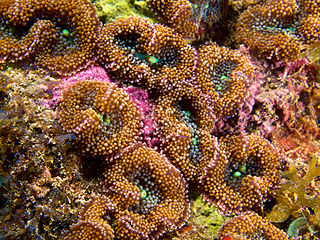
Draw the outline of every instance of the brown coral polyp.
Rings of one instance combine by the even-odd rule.
[[[50,1],[23,0],[19,1],[13,1],[1,8],[0,21],[1,25],[0,32],[0,62],[15,62],[21,60],[25,60],[35,64],[42,69],[54,74],[65,75],[78,70],[88,65],[94,58],[97,36],[100,30],[100,23],[97,17],[96,12],[92,4],[86,0],[78,0],[66,1],[62,0],[56,1]]]
[[[319,25],[320,9],[318,1],[302,0],[297,1],[293,0],[277,1],[273,0],[269,0],[252,7],[243,12],[238,19],[236,36],[238,40],[248,46],[260,56],[276,61],[282,60],[287,61],[296,60],[304,46],[319,41]]]
[[[224,138],[219,141],[220,147],[219,156],[208,165],[205,173],[202,178],[202,186],[206,199],[213,204],[218,206],[222,213],[226,214],[233,213],[239,213],[251,210],[262,212],[263,203],[274,188],[279,184],[280,178],[280,167],[281,157],[277,149],[270,144],[269,142],[258,136],[252,135],[246,135],[240,134]]]
[[[102,30],[102,32],[98,41],[98,54],[100,62],[110,71],[119,78],[124,78],[125,81],[138,81],[147,77],[150,73],[150,67],[141,59],[138,56],[145,54],[143,47],[149,39],[151,34],[151,24],[145,19],[134,17],[124,18],[117,19],[107,24]]]
[[[141,125],[141,116],[138,109],[125,92],[114,84],[110,83],[94,81],[82,81],[75,84],[66,91],[60,104],[58,112],[59,122],[65,130],[76,134],[77,141],[81,144],[84,152],[89,152],[95,155],[106,155],[115,154],[135,141],[138,137]]]
[[[114,235],[114,232],[110,225],[112,220],[105,215],[110,216],[115,210],[115,205],[111,203],[110,199],[106,197],[98,197],[100,198],[93,199],[87,204],[84,207],[82,211],[80,216],[80,220],[78,223],[71,226],[69,231],[63,235],[63,240],[67,240],[71,239],[78,240],[83,240],[87,239],[91,240],[100,239],[104,239],[106,240],[113,239]]]
[[[168,92],[159,97],[156,103],[156,113],[162,138],[162,148],[171,163],[179,169],[187,180],[198,182],[206,164],[211,160],[215,153],[215,139],[209,134],[213,127],[213,117],[210,110],[206,104],[206,99],[200,90],[187,86],[185,86]]]
[[[192,10],[193,8],[191,3],[187,0],[169,0],[165,1],[153,0],[148,0],[147,2],[149,6],[154,12],[158,14],[165,24],[174,29],[179,33],[185,37],[190,38],[194,37],[198,29],[197,23],[192,21]]]
[[[225,224],[222,227],[219,231],[219,239],[223,240],[224,239],[240,239],[240,240],[244,239],[279,240],[284,240],[288,239],[287,235],[281,230],[272,225],[268,220],[262,217],[255,213],[251,212],[234,218],[230,220]],[[229,238],[225,237],[229,236]]]
[[[197,81],[203,93],[208,95],[208,102],[212,109],[214,114],[218,117],[229,117],[236,113],[237,110],[245,100],[248,87],[252,77],[253,71],[253,66],[250,61],[250,59],[236,50],[232,50],[225,47],[220,47],[214,44],[210,44],[202,47],[199,50],[199,61],[197,71]]]
[[[100,62],[118,79],[122,81],[137,82],[148,88],[154,88],[161,89],[171,87],[177,85],[186,80],[191,78],[196,65],[195,52],[180,36],[174,33],[172,29],[159,25],[149,23],[147,20],[135,17],[128,17],[130,18],[118,19],[108,24],[103,28],[102,33],[98,41],[98,53]]]
[[[173,87],[181,86],[189,80],[190,81],[193,77],[197,62],[197,56],[195,50],[179,35],[174,33],[173,29],[160,25],[154,25],[154,32],[153,37],[146,48],[146,53],[153,56],[157,59],[155,63],[151,65],[151,75],[147,82],[149,87],[159,89],[169,89]]]
[[[106,171],[104,175],[105,179],[105,186],[107,190],[107,195],[112,201],[116,205],[117,211],[115,215],[115,221],[114,228],[117,239],[153,239],[157,238],[166,232],[170,232],[182,226],[186,221],[189,216],[189,205],[186,193],[186,187],[185,182],[179,171],[161,154],[141,144],[137,144],[129,148],[119,156],[113,160],[111,165]]]

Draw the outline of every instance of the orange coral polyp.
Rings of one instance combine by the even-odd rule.
[[[195,52],[190,45],[189,46],[180,35],[174,33],[173,29],[159,25],[149,23],[146,19],[142,19],[137,17],[128,17],[130,18],[119,19],[115,20],[104,27],[98,41],[98,54],[100,62],[118,79],[122,81],[137,82],[147,88],[164,89],[181,84],[186,80],[191,79],[196,65],[196,57]]]
[[[106,155],[115,154],[132,143],[136,140],[140,132],[141,116],[138,109],[125,92],[114,84],[110,83],[95,81],[82,81],[75,84],[69,89],[64,94],[63,100],[60,104],[58,112],[59,122],[66,131],[76,133],[77,141],[82,144],[84,152],[89,152],[95,155]]]
[[[184,179],[178,170],[161,154],[141,144],[136,144],[123,151],[119,156],[114,159],[104,174],[105,180],[106,194],[116,206],[114,230],[118,239],[138,239],[157,238],[166,232],[170,232],[184,225],[189,216],[189,205],[186,193],[186,187]]]
[[[201,181],[205,197],[208,201],[217,206],[223,214],[235,213],[239,213],[251,210],[262,212],[263,203],[271,192],[280,182],[280,163],[282,159],[278,151],[268,142],[259,136],[251,135],[245,135],[241,134],[227,137],[219,140],[220,150],[218,158],[213,160],[207,167]]]
[[[210,44],[202,47],[199,50],[199,61],[197,71],[197,81],[203,93],[209,96],[209,104],[212,108],[214,114],[218,117],[229,117],[236,113],[237,110],[245,100],[247,91],[253,72],[253,66],[250,61],[250,59],[242,54],[238,51],[229,49],[225,47],[220,47],[214,44]]]
[[[272,225],[267,219],[263,218],[256,213],[250,212],[234,218],[228,221],[223,225],[219,231],[219,239],[223,240],[230,239],[237,239],[242,240],[246,239],[277,240],[288,240],[288,236],[281,230]]]
[[[156,113],[157,119],[160,124],[160,130],[162,137],[162,148],[171,163],[181,171],[187,181],[199,182],[199,179],[202,174],[206,164],[215,156],[215,138],[210,135],[210,132],[214,125],[214,120],[210,110],[206,104],[207,99],[205,97],[202,92],[195,88],[185,86],[168,92],[160,96],[156,103]]]
[[[237,29],[236,36],[239,42],[243,43],[248,46],[260,56],[265,57],[274,61],[289,61],[296,60],[298,57],[305,44],[309,44],[319,40],[319,29],[320,8],[319,1],[303,0],[287,0],[281,1],[269,0],[259,4],[258,4],[248,9],[241,14],[237,23]]]
[[[20,0],[22,1],[12,1],[0,9],[0,15],[2,22],[9,31],[0,31],[0,56],[1,62],[14,62],[22,60],[36,64],[36,66],[51,73],[62,75],[66,75],[79,70],[85,67],[94,60],[96,41],[101,25],[97,17],[96,11],[91,3],[86,0],[80,0],[64,1],[65,0],[52,1]],[[26,26],[32,25],[28,33],[21,38],[9,30],[18,28],[20,33],[25,31]],[[63,27],[69,28],[70,34],[68,39],[63,37]],[[44,22],[49,22],[47,28]],[[34,20],[39,18],[34,24]]]
[[[154,0],[148,0],[147,2],[149,6],[154,12],[158,14],[165,24],[174,29],[179,33],[187,38],[193,38],[196,33],[198,29],[198,25],[191,20],[192,14],[192,7],[191,3],[187,0],[168,0],[164,1]]]

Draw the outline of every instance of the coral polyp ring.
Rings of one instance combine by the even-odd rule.
[[[0,62],[15,62],[21,60],[37,64],[35,65],[53,74],[66,75],[85,67],[94,59],[94,52],[97,35],[100,30],[101,26],[94,8],[90,2],[86,0],[80,0],[64,1],[62,0],[52,1],[22,0],[20,1],[10,1],[0,9]]]
[[[184,0],[172,0],[162,1],[152,0],[148,0],[147,2],[151,9],[158,14],[161,19],[163,20],[165,24],[174,29],[179,33],[185,37],[189,38],[193,38],[198,29],[198,25],[192,20],[192,6],[190,1]]]
[[[130,82],[140,82],[148,88],[156,88],[161,89],[171,87],[182,83],[186,80],[192,78],[193,72],[196,66],[196,56],[194,50],[185,41],[180,35],[174,33],[172,29],[159,25],[149,23],[148,20],[135,17],[115,20],[104,27],[98,41],[98,53],[100,62],[116,76]]]
[[[52,40],[51,37],[56,36],[56,32],[51,21],[45,20],[38,20],[30,29],[28,33],[19,39],[13,37],[15,31],[18,31],[11,27],[3,28],[3,32],[1,33],[0,44],[0,63],[11,62],[15,62],[19,60],[25,60],[34,57],[37,51],[38,50],[53,41]]]
[[[279,153],[270,143],[258,136],[250,135],[236,135],[224,138],[219,141],[220,147],[220,156],[209,164],[201,180],[206,199],[210,202],[219,207],[222,213],[227,214],[234,212],[238,213],[250,210],[258,211],[262,211],[263,203],[274,188],[279,184],[280,178],[280,172],[279,168],[281,160]]]
[[[188,80],[192,79],[194,70],[196,69],[197,59],[195,51],[180,35],[175,33],[172,29],[161,25],[153,25],[154,31],[153,37],[146,48],[146,53],[153,56],[153,59],[157,59],[150,66],[152,72],[150,77],[148,80],[148,86],[152,88],[162,89],[166,89],[182,85]]]
[[[111,165],[104,174],[105,180],[106,194],[116,206],[117,212],[114,225],[115,234],[118,239],[155,239],[166,232],[170,232],[182,226],[186,221],[189,216],[189,205],[186,193],[185,182],[179,171],[161,154],[141,144],[135,144],[124,151],[119,156],[113,159]]]
[[[209,96],[211,106],[214,112],[218,117],[225,116],[232,116],[243,102],[245,101],[248,85],[253,72],[253,66],[250,62],[249,58],[243,55],[238,51],[229,49],[225,47],[220,47],[213,44],[202,46],[199,50],[199,62],[197,72],[197,80],[203,92]]]
[[[251,212],[234,218],[228,221],[223,225],[219,231],[219,239],[263,239],[276,240],[278,239],[287,240],[288,236],[281,230],[272,225],[272,223],[255,213]]]
[[[138,109],[127,94],[121,89],[110,83],[94,81],[82,81],[75,84],[69,89],[64,94],[63,100],[60,104],[58,112],[59,122],[66,131],[75,133],[78,142],[82,144],[84,152],[89,152],[95,155],[102,155],[115,154],[135,141],[139,135],[141,115]]]
[[[148,56],[145,55],[144,46],[150,39],[152,28],[150,23],[145,19],[134,17],[128,18],[121,18],[108,23],[102,30],[102,32],[98,41],[98,51],[99,61],[111,72],[118,77],[122,78],[126,81],[131,81],[135,82],[148,77],[150,73],[150,68],[148,65]]]
[[[201,91],[193,88],[183,87],[168,92],[162,95],[157,101],[156,112],[157,118],[160,124],[160,131],[163,137],[162,140],[162,148],[171,163],[179,169],[187,180],[192,180],[197,181],[203,169],[203,167],[213,156],[215,151],[214,146],[214,139],[210,136],[210,132],[213,126],[213,118],[210,113],[210,111],[206,105],[206,100],[201,92]]]

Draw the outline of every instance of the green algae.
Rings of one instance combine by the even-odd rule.
[[[303,51],[299,54],[299,58],[303,59],[304,58],[308,58],[310,61],[315,62],[319,62],[320,60],[320,42],[318,42],[308,45],[306,45],[304,51]]]
[[[148,17],[151,22],[155,22],[156,20],[156,16],[151,11],[148,7],[146,1],[122,0],[98,0],[93,3],[95,5],[99,19],[104,23],[107,23],[119,17],[124,17],[122,18],[133,16],[131,15],[142,17]]]
[[[210,205],[205,201],[204,200],[202,196],[200,196],[194,201],[191,209],[193,213],[193,222],[197,227],[198,228],[202,229],[204,233],[204,235],[208,237],[207,239],[213,239],[217,237],[219,228],[229,219],[219,214],[218,208]]]
[[[277,195],[276,199],[277,203],[273,208],[266,216],[270,221],[275,222],[283,222],[295,213],[301,211],[301,209],[306,207],[312,209],[316,217],[320,219],[320,196],[311,196],[307,194],[308,187],[315,178],[320,177],[320,165],[319,167],[320,159],[319,152],[315,154],[310,163],[308,172],[302,177],[296,168],[295,165],[291,165],[288,170],[282,173],[283,177],[287,179],[285,183],[281,185],[280,189],[277,191]]]

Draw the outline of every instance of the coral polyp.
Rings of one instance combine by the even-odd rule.
[[[206,200],[219,207],[220,211],[225,214],[245,212],[249,210],[253,210],[258,212],[262,212],[263,203],[274,188],[278,186],[280,182],[280,163],[282,159],[277,149],[268,142],[258,136],[250,135],[235,135],[219,140],[220,146],[219,156],[208,165],[201,181]]]
[[[104,183],[107,190],[106,194],[116,206],[115,223],[114,229],[117,239],[148,239],[157,238],[166,232],[170,232],[184,225],[189,216],[189,204],[186,193],[185,182],[180,173],[164,156],[145,146],[139,144],[129,148],[116,158],[104,174],[105,179]]]
[[[213,101],[208,105],[212,105],[213,113],[219,117],[227,116],[228,117],[236,113],[236,112],[246,99],[246,94],[252,78],[253,70],[253,66],[248,58],[239,52],[224,47],[220,47],[214,44],[210,44],[202,47],[199,50],[199,62],[197,70],[197,81],[204,94],[209,95],[209,100]]]
[[[319,5],[314,3],[313,1],[295,1],[291,0],[279,1],[269,0],[248,9],[241,14],[237,24],[237,37],[239,41],[247,45],[258,53],[258,54],[274,61],[285,60],[295,60],[298,58],[298,54],[304,49],[304,45],[319,41]]]
[[[206,164],[213,158],[215,154],[216,142],[215,138],[211,136],[209,132],[212,130],[214,121],[211,111],[206,105],[206,99],[202,92],[197,89],[191,88],[184,86],[160,96],[156,104],[156,113],[162,137],[162,149],[172,163],[174,165],[181,171],[186,179],[198,182]]]
[[[82,81],[75,84],[64,93],[63,99],[59,106],[58,114],[60,123],[66,131],[75,133],[77,141],[83,146],[83,152],[89,152],[95,155],[111,155],[119,152],[135,141],[138,137],[140,126],[141,116],[139,111],[130,98],[123,90],[118,88],[115,84],[95,81]]]
[[[88,0],[58,1],[1,1],[7,3],[1,8],[0,49],[0,63],[7,62],[15,62],[19,60],[26,60],[47,71],[55,74],[66,75],[85,67],[94,59],[95,42],[101,27],[95,10],[92,4]]]
[[[285,240],[288,239],[287,235],[282,231],[274,226],[267,220],[255,213],[248,213],[230,220],[219,230],[219,239],[231,239],[261,239],[276,240],[281,239]]]
[[[175,34],[170,28],[160,25],[148,23],[148,20],[135,17],[118,19],[108,24],[103,28],[102,33],[98,41],[99,50],[98,51],[100,62],[113,74],[117,77],[130,82],[137,83],[148,88],[166,89],[173,86],[179,85],[180,83],[192,78],[196,63],[195,52],[180,35]]]

